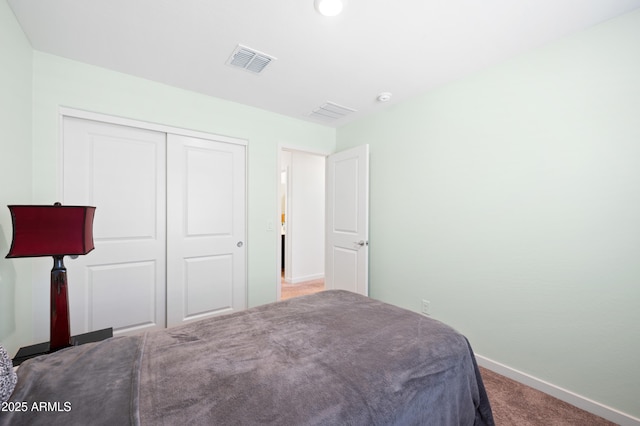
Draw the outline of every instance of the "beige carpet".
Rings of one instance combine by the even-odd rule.
[[[519,383],[496,373],[480,367],[482,377],[491,404],[495,422],[497,426],[586,426],[609,426],[615,424],[525,385]]]

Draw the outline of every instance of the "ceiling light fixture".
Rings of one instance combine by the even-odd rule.
[[[383,92],[379,94],[376,99],[380,102],[386,102],[390,100],[392,96],[393,95],[389,92]]]
[[[343,8],[343,0],[314,0],[314,4],[317,11],[324,16],[330,17],[339,15]]]

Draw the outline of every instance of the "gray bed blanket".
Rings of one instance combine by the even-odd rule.
[[[292,299],[137,337],[122,337],[69,349],[26,362],[20,367],[18,385],[10,401],[58,401],[71,403],[70,411],[1,413],[0,424],[35,424],[250,425],[493,425],[491,410],[472,351],[466,339],[448,326],[427,317],[345,291],[327,291],[313,295]],[[47,374],[59,368],[63,373]]]

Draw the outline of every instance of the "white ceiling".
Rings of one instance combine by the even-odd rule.
[[[332,126],[338,126],[551,41],[640,7],[639,0],[347,0],[342,14],[331,19],[317,14],[310,0],[7,0],[34,49],[201,93]],[[255,75],[224,64],[239,43],[277,58],[261,75]],[[328,122],[309,117],[310,112],[328,101],[358,110],[344,118]],[[383,104],[375,100],[379,92],[393,92],[392,100]]]

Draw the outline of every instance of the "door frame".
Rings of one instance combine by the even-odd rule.
[[[281,300],[281,273],[282,251],[282,241],[281,234],[277,225],[281,221],[280,202],[282,197],[281,180],[282,164],[281,157],[282,151],[287,151],[310,155],[322,156],[326,159],[332,152],[321,150],[316,150],[302,146],[278,143],[277,148],[276,187],[277,189],[276,199],[275,220],[267,224],[267,229],[273,228],[276,240],[277,248],[277,257],[275,266],[276,274],[276,301]]]
[[[248,207],[248,140],[199,131],[176,127],[168,125],[89,111],[63,106],[58,106],[58,124],[57,169],[56,189],[57,199],[63,199],[63,172],[64,168],[63,159],[64,128],[63,123],[65,117],[76,118],[130,127],[196,138],[245,146],[245,187],[244,204]],[[248,275],[249,255],[247,250],[245,259],[244,306],[248,308]],[[47,329],[48,317],[39,319],[37,315],[34,321],[34,328]],[[245,245],[248,246],[249,237],[248,230],[248,210],[245,210],[244,224],[245,232]],[[40,305],[38,294],[34,292],[33,302],[35,307]]]
[[[60,106],[58,109],[59,123],[59,153],[61,154],[62,150],[63,132],[62,121],[65,116],[89,120],[150,130],[203,139],[236,144],[248,146],[248,140],[199,131],[182,128],[164,124],[138,120],[117,116]],[[61,166],[61,155],[59,163]],[[60,183],[62,182],[60,176]]]

